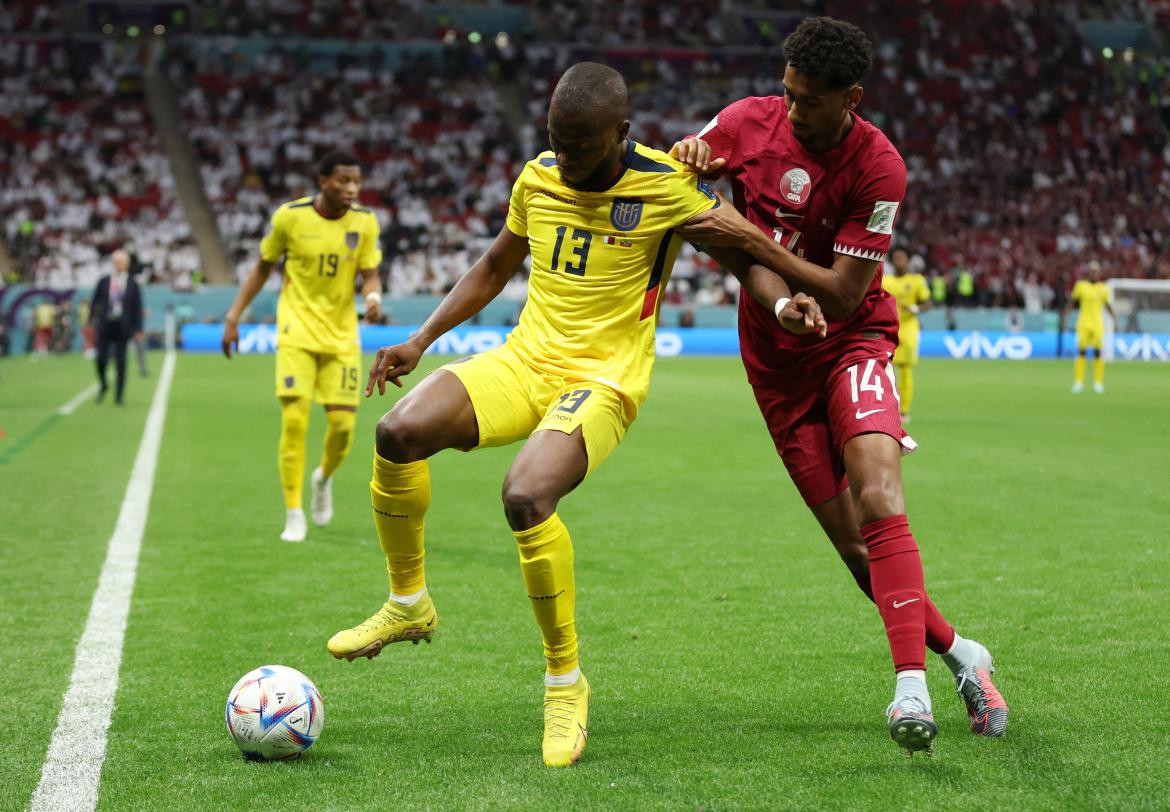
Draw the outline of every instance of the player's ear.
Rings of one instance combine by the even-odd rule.
[[[627,138],[630,127],[630,121],[625,119],[618,128],[618,140],[619,142]]]
[[[846,108],[851,111],[859,105],[864,93],[863,87],[859,85],[855,85],[846,92]]]

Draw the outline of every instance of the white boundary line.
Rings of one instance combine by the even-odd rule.
[[[98,384],[92,384],[58,409],[58,414],[62,416],[69,416],[87,400],[95,395],[98,389]]]
[[[93,810],[97,803],[101,770],[117,686],[123,642],[141,544],[149,507],[176,355],[171,350],[166,357],[145,425],[144,431],[84,630],[79,641],[70,681],[46,756],[38,785],[28,807],[33,812],[56,810]]]

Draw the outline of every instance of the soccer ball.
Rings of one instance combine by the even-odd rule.
[[[227,730],[246,759],[262,761],[294,759],[310,747],[320,735],[324,722],[324,706],[320,693],[311,680],[295,669],[278,665],[270,665],[257,668],[243,676],[229,692],[225,710]]]

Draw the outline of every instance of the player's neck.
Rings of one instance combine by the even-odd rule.
[[[625,157],[629,148],[629,139],[624,139],[612,163],[601,166],[588,178],[578,185],[566,184],[571,188],[586,192],[602,192],[608,190],[616,183],[623,173],[625,168]]]
[[[839,127],[831,137],[825,139],[823,143],[818,143],[805,147],[808,152],[815,153],[822,153],[831,151],[841,145],[847,137],[854,125],[854,116],[847,112]]]
[[[323,194],[319,193],[314,197],[313,204],[314,208],[318,214],[327,219],[338,219],[345,215],[349,209],[348,204],[343,204],[336,209],[329,206],[327,200]]]

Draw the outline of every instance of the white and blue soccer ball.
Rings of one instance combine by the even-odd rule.
[[[264,761],[295,758],[311,747],[320,735],[324,725],[324,707],[322,698],[313,681],[295,669],[279,665],[268,665],[257,668],[243,676],[230,691],[226,705],[226,725],[233,740],[247,759]]]

